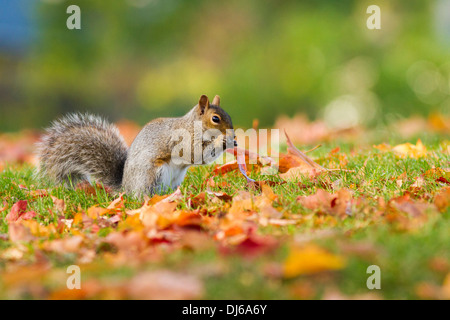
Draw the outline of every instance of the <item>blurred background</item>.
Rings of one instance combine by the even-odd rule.
[[[333,0],[319,2],[286,0],[189,0],[117,0],[111,1],[89,0],[70,1],[58,0],[0,0],[0,132],[13,132],[29,128],[43,128],[61,114],[74,111],[88,111],[104,115],[113,122],[126,118],[141,125],[158,116],[180,116],[197,103],[201,94],[221,95],[223,107],[231,114],[236,127],[251,127],[253,119],[258,118],[260,127],[271,127],[283,115],[290,117],[300,114],[310,120],[321,119],[326,126],[340,129],[359,125],[372,126],[412,116],[448,115],[450,108],[450,0],[394,0],[385,1]],[[67,7],[73,3],[81,7],[81,30],[70,30],[66,27]],[[381,30],[369,30],[366,26],[368,6],[374,4],[381,8]]]

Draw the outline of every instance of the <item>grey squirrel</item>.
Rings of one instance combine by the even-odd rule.
[[[54,122],[42,137],[37,146],[39,162],[39,174],[47,176],[56,183],[65,184],[83,181],[97,182],[110,187],[117,191],[123,190],[127,193],[136,195],[151,194],[162,192],[170,188],[174,189],[181,184],[189,167],[195,164],[206,164],[212,162],[227,148],[233,148],[236,144],[234,131],[231,117],[220,106],[220,98],[216,95],[211,104],[206,95],[202,95],[198,103],[184,116],[177,118],[158,118],[148,123],[139,133],[129,148],[116,127],[99,117],[87,114],[72,114]]]

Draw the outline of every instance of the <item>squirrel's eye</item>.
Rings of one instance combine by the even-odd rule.
[[[218,116],[214,115],[215,116],[211,116],[213,117],[211,118],[214,123],[219,123],[220,122],[220,118]]]

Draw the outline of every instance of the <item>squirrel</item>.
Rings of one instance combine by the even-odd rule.
[[[38,175],[47,176],[54,182],[67,185],[84,181],[100,183],[117,191],[123,190],[127,193],[139,196],[158,193],[177,188],[183,181],[188,168],[193,165],[212,163],[224,150],[237,146],[231,116],[220,107],[220,97],[216,95],[211,104],[206,95],[202,95],[197,105],[181,118],[158,118],[147,123],[136,137],[129,148],[120,134],[118,128],[100,117],[88,114],[71,114],[56,121],[52,125],[41,138],[37,145],[37,152],[39,160]]]

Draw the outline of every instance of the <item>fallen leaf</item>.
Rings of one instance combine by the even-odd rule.
[[[5,218],[8,223],[9,223],[22,220],[26,220],[31,219],[37,215],[36,212],[32,211],[26,212],[27,207],[29,203],[25,200],[21,200],[19,201],[13,205],[10,211]]]
[[[61,214],[65,212],[66,208],[66,206],[65,201],[54,196],[51,196],[54,205],[54,209]]]
[[[70,237],[61,239],[57,239],[50,241],[48,241],[43,244],[43,248],[46,250],[51,251],[62,254],[73,253],[74,253],[78,252],[81,245],[83,241],[83,237],[79,236],[72,236],[74,237]]]
[[[287,278],[292,278],[301,275],[307,275],[320,272],[338,270],[344,268],[346,264],[345,260],[342,256],[335,255],[314,244],[307,244],[303,246],[294,246],[290,248],[289,254],[283,265],[283,275]]]
[[[444,212],[450,205],[450,187],[444,187],[435,197],[434,202],[436,206],[440,212]]]
[[[221,246],[219,251],[224,254],[239,254],[247,258],[253,258],[262,254],[270,253],[276,248],[278,247],[278,242],[272,237],[267,235],[263,236],[258,235],[251,233],[242,237],[241,241],[237,244],[233,245]]]
[[[287,181],[291,181],[295,182],[305,176],[309,178],[312,178],[318,175],[319,173],[327,171],[326,169],[315,162],[304,153],[295,147],[291,141],[285,130],[288,148],[288,155],[280,155],[280,160],[281,168],[280,172],[282,172],[279,176],[283,179]]]
[[[165,214],[170,214],[174,212],[177,206],[177,202],[167,202],[161,201],[151,206],[144,206],[141,210],[140,214],[140,218],[144,226],[149,227],[156,227],[158,223],[161,224],[164,218]]]
[[[420,139],[416,142],[416,146],[410,143],[401,144],[393,147],[392,150],[394,153],[402,157],[409,157],[416,158],[425,157],[427,153],[427,149],[426,148],[422,143]]]
[[[106,208],[102,208],[96,205],[97,206],[90,207],[87,211],[87,216],[92,219],[97,219],[101,216],[110,212],[110,210]]]
[[[224,201],[227,202],[231,201],[233,198],[234,197],[227,194],[224,192],[214,192],[208,189],[206,191],[207,195],[208,194],[218,198],[219,199]]]
[[[305,207],[311,210],[315,210],[321,213],[329,214],[344,217],[352,214],[352,197],[351,192],[347,189],[343,188],[332,194],[322,189],[318,189],[315,194],[307,196],[301,196],[297,197],[297,201]]]
[[[117,198],[108,205],[107,209],[114,210],[120,210],[124,208],[125,207],[124,202],[123,194],[124,193],[120,194],[118,198]]]
[[[18,222],[13,222],[8,226],[9,239],[13,242],[23,241],[26,242],[30,241],[34,239],[34,237],[31,233],[30,229],[24,226],[22,223]]]

